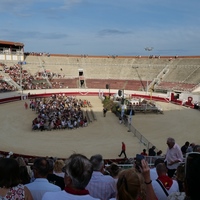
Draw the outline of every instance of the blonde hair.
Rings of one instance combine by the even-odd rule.
[[[58,173],[62,172],[62,170],[65,165],[64,161],[62,160],[56,160],[54,166],[54,172]]]
[[[131,169],[127,169],[120,172],[119,174],[118,183],[117,181],[118,200],[135,200],[140,196],[142,200],[146,199],[146,197],[144,191],[144,182],[142,177],[140,173],[136,172],[137,171],[133,168],[129,168]]]

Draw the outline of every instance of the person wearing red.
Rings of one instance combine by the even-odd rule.
[[[143,152],[141,152],[141,155],[146,156],[148,156],[147,152],[146,154],[146,149],[143,149]]]
[[[159,200],[167,200],[168,195],[169,195],[175,192],[179,192],[179,188],[178,183],[176,180],[174,180],[167,175],[167,169],[164,163],[159,163],[156,167],[156,172],[157,170],[158,177],[157,179],[152,181],[152,185],[155,193],[158,199]]]
[[[120,158],[123,153],[126,159],[127,158],[126,154],[125,150],[126,152],[126,146],[124,142],[122,142],[122,148],[121,153],[118,155]]]
[[[28,105],[26,101],[24,105],[26,110],[27,108],[28,110]]]

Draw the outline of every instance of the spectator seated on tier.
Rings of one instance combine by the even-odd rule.
[[[157,179],[152,181],[152,185],[155,193],[158,199],[159,200],[167,200],[167,196],[172,193],[177,192],[179,192],[179,188],[178,184],[176,180],[174,180],[167,175],[167,169],[164,163],[159,163],[156,167],[156,172],[157,170],[158,177]]]
[[[63,170],[65,174],[65,179],[64,177],[66,187],[63,191],[57,192],[46,192],[43,197],[42,200],[63,200],[67,199],[76,200],[81,200],[85,199],[90,200],[96,200],[89,193],[89,191],[85,189],[85,188],[90,180],[92,175],[93,169],[91,162],[84,155],[78,154],[72,154],[66,161],[66,165]]]
[[[62,170],[65,165],[64,161],[60,159],[57,159],[54,164],[53,173],[56,175],[64,178],[64,172]]]
[[[143,159],[142,161],[141,159],[141,172],[139,172],[134,168],[125,169],[120,172],[119,175],[117,183],[117,194],[116,198],[109,199],[112,200],[157,200],[157,198],[155,194],[152,186],[152,182],[150,178],[150,172],[149,174],[150,169],[147,162]]]
[[[17,157],[16,160],[17,161],[19,165],[20,177],[20,183],[22,184],[26,184],[30,183],[31,177],[31,170],[29,166],[28,167],[23,157]]]
[[[45,192],[52,191],[56,192],[61,190],[61,188],[53,184],[48,182],[47,177],[47,176],[49,172],[50,167],[49,166],[49,162],[44,158],[36,158],[33,165],[33,171],[35,180],[32,182],[28,184],[26,184],[26,186],[30,191],[32,195],[34,200],[41,200]]]
[[[119,167],[117,163],[111,163],[110,165],[105,168],[105,170],[104,174],[106,175],[110,175],[115,181],[117,183],[119,173],[122,169],[123,168]]]
[[[15,159],[11,158],[1,158],[0,161],[0,199],[6,199],[4,200],[10,199],[14,200],[15,199],[22,199],[33,200],[32,196],[28,188],[22,184],[21,185],[20,171],[18,162]]]
[[[141,155],[146,156],[148,156],[147,152],[146,154],[146,149],[143,149],[142,153],[141,151]]]
[[[156,180],[158,178],[158,174],[157,173],[156,168],[159,163],[164,163],[164,159],[159,158],[157,159],[156,159],[154,163],[154,167],[150,169],[150,172],[151,180]]]
[[[114,179],[109,175],[105,175],[103,174],[104,170],[104,163],[102,155],[96,154],[98,155],[94,155],[90,158],[90,162],[91,162],[93,166],[93,170],[92,177],[87,186],[86,189],[88,189],[91,196],[95,198],[103,199],[104,200],[108,200],[116,196],[116,184]]]
[[[63,190],[65,186],[64,179],[63,177],[57,176],[57,175],[53,173],[54,164],[54,160],[50,158],[46,160],[49,162],[49,172],[47,176],[48,181],[53,184],[58,186],[62,189],[60,190]]]

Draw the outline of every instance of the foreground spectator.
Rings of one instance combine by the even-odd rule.
[[[123,168],[119,167],[117,163],[112,163],[107,167],[106,168],[104,174],[107,175],[109,175],[114,178],[115,182],[117,182],[119,173],[122,169]]]
[[[31,178],[28,172],[28,168],[25,161],[22,157],[17,157],[16,160],[17,161],[19,166],[20,182],[22,184],[26,184],[30,183]]]
[[[159,163],[164,163],[164,159],[159,158],[157,159],[156,159],[154,163],[154,167],[150,169],[150,172],[151,180],[156,180],[158,178],[158,174],[157,173],[156,168]]]
[[[49,182],[54,184],[60,187],[61,189],[62,190],[63,190],[65,186],[64,179],[63,177],[58,176],[53,173],[54,163],[53,159],[48,159],[49,165],[49,173],[47,177],[47,178]]]
[[[102,156],[103,155],[96,154],[98,155],[93,155],[90,159],[91,164],[92,162],[93,168],[93,172],[92,177],[86,188],[87,189],[89,190],[90,195],[96,198],[98,198],[102,200],[107,200],[116,196],[116,186],[115,181],[111,176],[103,174],[104,168],[104,162]]]
[[[29,190],[24,185],[20,184],[19,166],[16,160],[15,160],[11,158],[1,158],[0,161],[0,199],[7,200],[22,200],[26,199],[27,200],[31,200],[33,199]]]
[[[61,190],[60,187],[57,186],[53,184],[48,182],[47,177],[47,176],[49,172],[49,165],[48,161],[44,158],[37,158],[34,162],[33,166],[33,170],[35,179],[34,182],[30,183],[26,185],[27,187],[30,191],[32,195],[34,200],[41,200],[45,192],[52,191],[59,191]]]
[[[89,195],[89,191],[85,189],[86,186],[90,180],[92,175],[93,170],[92,165],[88,159],[84,156],[80,154],[74,154],[69,157],[69,158],[66,163],[66,166],[64,170],[65,172],[65,186],[66,184],[65,190],[58,192],[49,192],[45,193],[42,199],[43,200],[64,200],[68,199],[73,200],[95,200],[95,198],[94,198]]]
[[[190,198],[190,200],[196,200],[200,199],[200,153],[198,152],[192,152],[194,153],[190,153],[186,154],[186,173],[185,184],[185,188],[186,196]]]
[[[170,177],[174,177],[173,176],[177,168],[181,161],[182,163],[183,159],[183,156],[180,148],[178,144],[175,143],[175,139],[173,138],[168,138],[167,141],[168,148],[166,154],[165,161],[167,165],[168,172],[168,176]]]
[[[185,163],[181,163],[178,167],[176,171],[176,175],[175,178],[177,181],[179,186],[179,190],[180,192],[184,192],[185,191],[184,187],[185,173]]]
[[[142,161],[141,159],[141,170],[140,168],[141,173],[140,173],[134,168],[127,169],[120,172],[119,174],[119,178],[117,184],[117,191],[118,193],[116,199],[119,200],[157,200],[157,199],[152,186],[152,182],[150,178],[150,169],[147,162],[143,159]],[[115,198],[112,198],[112,200],[115,200]]]
[[[59,159],[55,161],[53,171],[54,174],[63,178],[64,178],[64,174],[65,175],[62,171],[62,170],[65,165],[64,161],[60,159]]]
[[[167,169],[164,163],[161,163],[157,165],[156,170],[158,175],[158,179],[152,181],[153,188],[156,195],[158,199],[159,200],[167,200],[168,195],[174,192],[179,192],[179,188],[178,184],[176,180],[172,180],[167,174]]]

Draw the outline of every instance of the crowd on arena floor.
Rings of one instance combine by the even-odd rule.
[[[82,108],[86,107],[90,107],[92,106],[90,102],[86,100],[78,99],[75,97],[71,96],[67,96],[63,94],[55,95],[55,94],[48,98],[39,98],[35,100],[31,99],[30,100],[29,108],[31,109],[36,112],[38,116],[32,121],[32,130],[39,130],[44,131],[42,130],[64,129],[72,129],[82,127],[84,127],[88,125],[88,121],[86,115],[85,117]],[[26,110],[27,109],[27,105],[25,105]]]
[[[154,167],[150,168],[146,159],[146,155],[142,154],[137,154],[132,166],[128,168],[119,167],[118,163],[114,162],[106,166],[104,160],[101,154],[95,154],[89,158],[81,154],[75,153],[69,156],[66,160],[52,157],[27,159],[20,156],[16,157],[11,151],[7,156],[0,157],[0,198],[6,200],[22,199],[35,200],[57,200],[72,199],[76,200],[80,199],[123,200],[183,200],[195,200],[199,199],[200,159],[200,145],[196,145],[187,141],[184,145],[180,147],[173,138],[168,138],[166,142],[168,147],[165,156],[155,159]],[[154,148],[148,151],[154,154]]]

